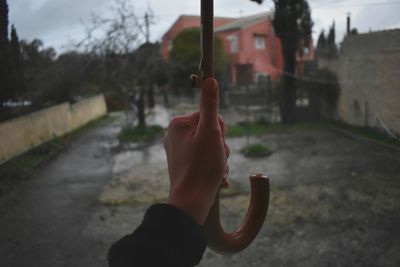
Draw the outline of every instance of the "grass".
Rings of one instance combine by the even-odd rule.
[[[247,157],[264,157],[269,156],[272,152],[272,150],[268,147],[263,144],[257,143],[259,144],[254,144],[247,146],[242,149],[241,148],[241,153],[243,154]]]
[[[15,189],[20,182],[28,178],[31,173],[40,165],[47,161],[54,156],[64,148],[64,144],[61,138],[57,138],[18,156],[1,165],[0,166],[0,197],[2,197],[5,193]]]
[[[384,143],[390,145],[400,146],[400,141],[395,139],[388,135],[381,132],[380,132],[376,129],[365,127],[354,126],[342,123],[334,123],[333,125],[337,127],[355,134]]]
[[[25,179],[41,164],[45,162],[56,154],[63,149],[64,145],[61,139],[57,138],[40,146],[29,151],[7,162],[0,166],[0,174],[1,178],[0,183],[0,198],[5,192],[14,188],[21,181]]]
[[[0,165],[0,198],[6,192],[12,190],[22,181],[28,178],[33,171],[39,166],[47,162],[62,151],[68,144],[72,138],[89,129],[95,127],[111,122],[114,119],[106,115],[85,125],[78,129],[61,137],[56,138],[24,153]]]
[[[260,135],[275,133],[286,133],[302,131],[316,130],[325,128],[328,124],[324,122],[314,123],[297,123],[289,125],[278,123],[274,124],[261,121],[257,121],[259,122],[243,123],[229,126],[227,134],[228,137],[240,137],[248,135],[246,134],[259,136]]]
[[[161,136],[164,131],[164,129],[160,126],[153,126],[143,127],[137,126],[139,127],[127,127],[122,129],[119,135],[119,137],[120,141],[125,142],[139,142],[143,141],[146,142],[151,141]]]
[[[385,144],[391,145],[400,146],[400,141],[392,137],[373,128],[365,127],[354,126],[343,123],[335,122],[323,122],[296,123],[288,125],[280,123],[273,124],[262,121],[257,121],[259,122],[243,123],[228,126],[227,137],[240,137],[248,135],[257,136],[266,134],[281,133],[291,133],[305,131],[327,129],[334,127],[374,140],[378,141]]]

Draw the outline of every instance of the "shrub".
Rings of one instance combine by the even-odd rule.
[[[254,144],[243,148],[241,151],[246,157],[264,157],[268,156],[272,154],[272,150],[266,146],[262,144]]]
[[[135,127],[129,127],[123,128],[119,135],[119,139],[123,142],[130,142],[151,141],[161,136],[164,131],[162,127],[160,126],[154,125],[156,126],[140,127],[141,126]]]

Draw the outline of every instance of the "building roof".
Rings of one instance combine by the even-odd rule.
[[[269,12],[265,12],[263,13],[262,13],[250,16],[239,18],[235,20],[234,21],[223,25],[219,27],[215,28],[215,32],[220,32],[238,29],[242,29],[261,21],[266,19],[267,18],[271,18],[272,14]]]
[[[344,39],[341,47],[344,54],[345,55],[373,54],[397,50],[400,50],[400,29],[394,29],[392,30],[386,30],[366,33],[356,34],[348,36]]]
[[[169,34],[170,31],[180,22],[190,22],[188,21],[195,23],[200,27],[200,16],[196,15],[180,15],[175,21],[169,29],[164,34],[162,38],[162,39]],[[236,20],[236,18],[228,17],[214,17],[214,23],[215,27],[217,27],[223,24],[229,23],[231,21]]]
[[[177,20],[180,18],[200,18],[200,16],[199,15],[195,15],[183,14],[185,15],[180,15]],[[214,19],[226,19],[230,20],[231,19],[236,19],[232,17],[226,17],[214,16]]]

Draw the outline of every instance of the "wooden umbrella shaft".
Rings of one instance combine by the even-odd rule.
[[[211,208],[204,224],[204,228],[208,242],[208,246],[216,252],[223,254],[236,253],[241,251],[247,247],[255,238],[263,225],[265,217],[267,213],[269,202],[269,178],[261,174],[250,176],[251,188],[251,196],[249,208],[243,221],[237,230],[229,233],[225,232],[220,221],[219,202],[219,194],[217,194],[214,204]],[[202,58],[200,64],[200,69],[201,79],[196,75],[192,75],[191,77],[194,87],[201,88],[202,80],[209,78],[214,78],[214,31],[213,27],[214,15],[214,11],[213,0],[201,0],[201,42]]]
[[[203,80],[214,77],[214,29],[213,25],[214,11],[214,7],[213,0],[201,0],[201,36],[202,54],[202,58],[200,68],[201,74]]]

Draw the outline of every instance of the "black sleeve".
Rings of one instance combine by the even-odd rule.
[[[111,246],[108,256],[109,267],[156,267],[160,266],[187,267],[197,265],[200,261],[205,250],[207,244],[203,228],[191,217],[179,209],[167,204],[156,204],[148,209],[140,226],[131,234],[124,237]]]

